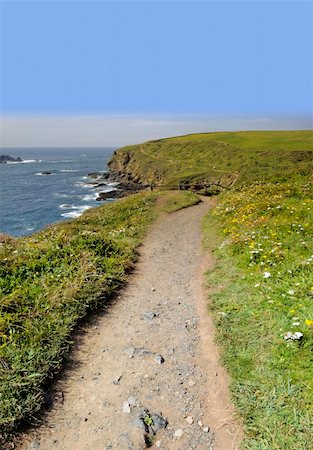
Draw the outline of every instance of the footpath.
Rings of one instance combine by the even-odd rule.
[[[90,323],[86,325],[72,352],[63,377],[55,385],[54,405],[45,417],[45,423],[26,438],[20,450],[138,450],[148,448],[159,448],[165,450],[238,450],[242,435],[228,397],[228,380],[224,369],[219,365],[217,350],[213,340],[213,327],[207,309],[207,295],[203,288],[203,273],[213,262],[209,255],[203,255],[201,248],[201,219],[210,209],[210,199],[206,200],[198,205],[163,216],[153,225],[140,250],[140,258],[126,288],[120,294],[118,298]]]

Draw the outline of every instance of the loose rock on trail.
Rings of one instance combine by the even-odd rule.
[[[85,329],[71,354],[65,376],[56,384],[54,397],[58,397],[51,410],[46,415],[44,424],[28,436],[19,448],[25,450],[138,450],[148,448],[183,450],[234,450],[238,448],[241,437],[240,427],[236,422],[233,408],[228,399],[227,376],[218,363],[218,354],[213,341],[213,327],[206,308],[207,300],[202,287],[203,273],[213,261],[201,253],[201,219],[210,209],[210,200],[206,199],[201,204],[161,217],[153,226],[140,250],[140,258],[127,286],[113,303]]]

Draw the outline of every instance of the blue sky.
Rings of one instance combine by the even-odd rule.
[[[312,117],[312,1],[244,1],[201,1],[115,2],[99,1],[11,1],[1,1],[1,89],[0,108],[2,116],[49,115],[96,115],[167,116],[176,115],[210,117],[258,117],[263,118],[288,117]]]

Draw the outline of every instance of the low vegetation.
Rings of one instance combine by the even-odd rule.
[[[155,200],[161,196],[153,192],[137,194],[121,200],[88,211],[78,219],[53,225],[44,230],[29,237],[5,241],[0,247],[1,262],[0,269],[0,427],[3,442],[21,420],[28,419],[42,406],[45,386],[47,382],[59,369],[71,343],[71,336],[77,322],[81,318],[91,309],[104,304],[107,300],[125,281],[127,273],[132,267],[137,257],[137,249],[150,223],[158,214],[196,203],[197,197],[188,193],[163,193],[161,202]]]
[[[254,132],[222,132],[195,134],[147,142],[143,144],[124,147],[117,151],[110,164],[112,169],[129,173],[136,179],[146,182],[154,182],[157,186],[176,189],[180,186],[199,189],[204,185],[208,186],[209,193],[224,188],[235,187],[258,180],[275,180],[299,173],[308,174],[313,172],[313,131],[256,131]]]
[[[218,342],[222,349],[222,359],[232,377],[231,390],[246,430],[246,438],[242,447],[248,449],[277,449],[304,450],[311,448],[313,415],[313,270],[312,230],[313,226],[313,177],[299,176],[284,182],[256,182],[249,186],[223,194],[213,214],[205,219],[204,228],[207,245],[215,249],[216,267],[208,275],[208,285],[213,288],[211,308],[216,324]],[[220,243],[216,249],[217,238]]]

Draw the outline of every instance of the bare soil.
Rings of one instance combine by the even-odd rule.
[[[201,219],[210,207],[210,200],[206,200],[198,205],[163,216],[153,226],[140,250],[140,256],[136,269],[127,286],[113,303],[85,329],[70,357],[69,367],[55,388],[54,405],[46,415],[45,424],[29,434],[19,448],[25,450],[137,450],[149,447],[154,448],[181,450],[197,449],[232,450],[238,449],[242,434],[228,396],[228,378],[218,361],[218,353],[213,340],[214,329],[207,309],[207,292],[203,287],[203,273],[213,262],[211,257],[201,252]]]

